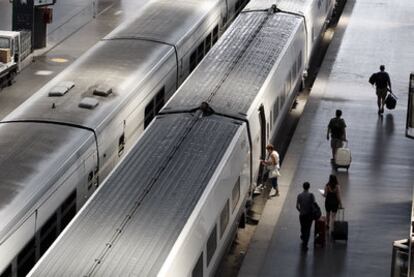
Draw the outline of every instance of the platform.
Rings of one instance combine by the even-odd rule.
[[[348,0],[334,37],[321,68],[298,126],[282,164],[280,180],[280,196],[268,200],[239,272],[240,277],[265,276],[297,277],[310,276],[390,276],[392,249],[392,241],[409,237],[414,173],[414,142],[405,136],[409,73],[413,71],[414,49],[414,19],[412,15],[414,4],[413,0],[402,0],[397,3],[393,0],[373,1],[362,1]],[[349,239],[347,243],[328,240],[325,248],[314,248],[312,234],[307,253],[301,250],[299,237],[300,231],[298,213],[295,207],[297,194],[302,191],[302,183],[309,180],[311,189],[324,212],[324,199],[318,190],[324,187],[330,174],[336,174],[340,183],[349,229]],[[352,153],[352,164],[348,172],[342,169],[335,173],[330,164],[330,145],[326,138],[327,125],[337,109],[341,109],[347,125],[347,135]],[[400,98],[395,111],[385,111],[384,116],[378,116],[377,111],[375,90],[368,82],[369,75],[379,70],[379,64],[384,64],[391,77],[393,92]]]
[[[17,75],[15,84],[0,91],[0,120],[12,111],[50,80],[69,65],[77,58],[96,43],[103,37],[124,21],[136,14],[137,10],[150,1],[142,0],[128,0],[124,1],[110,0],[106,0],[96,1],[96,7],[92,5],[93,1],[87,1],[75,0],[68,3],[64,1],[57,1],[54,7],[54,22],[48,26],[48,40],[46,48],[35,51],[35,55],[34,62]],[[0,0],[0,28],[4,29],[11,28],[7,20],[11,20],[11,4],[6,0]]]

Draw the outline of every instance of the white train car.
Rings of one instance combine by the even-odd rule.
[[[258,174],[260,157],[265,148],[265,143],[276,133],[291,104],[307,61],[307,30],[304,16],[278,10],[275,6],[253,1],[240,15],[203,61],[175,94],[104,183],[91,198],[28,276],[212,276],[227,246],[230,242]]]
[[[136,140],[156,114],[217,40],[223,30],[244,2],[234,0],[153,0],[142,9],[136,17],[117,28],[84,54],[74,63],[46,85],[0,123],[0,276],[25,276],[34,264],[47,249],[80,208]]]

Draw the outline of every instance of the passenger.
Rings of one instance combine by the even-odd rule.
[[[277,179],[280,175],[279,169],[280,169],[279,159],[279,155],[272,144],[268,144],[266,147],[267,153],[268,151],[268,156],[266,160],[261,160],[261,162],[266,168],[268,172],[268,177],[270,180],[272,187],[271,191],[269,195],[270,197],[275,196],[279,196],[278,184],[278,180]]]
[[[300,214],[299,217],[301,228],[301,235],[300,237],[302,241],[302,249],[307,251],[308,247],[308,243],[310,235],[310,232],[313,220],[312,211],[312,206],[314,201],[315,203],[315,198],[313,194],[309,192],[310,184],[309,182],[303,182],[303,192],[297,196],[297,200],[296,207]]]
[[[343,146],[343,141],[346,141],[346,132],[345,128],[347,127],[345,121],[341,118],[342,114],[342,111],[338,109],[337,111],[336,109],[336,117],[331,119],[328,125],[327,132],[327,140],[329,140],[329,133],[331,136],[331,143],[332,157],[331,161],[334,162],[335,158],[336,150],[339,148]]]
[[[387,90],[391,91],[391,83],[389,75],[385,70],[385,66],[381,64],[380,69],[380,71],[376,73],[373,74],[370,79],[370,82],[373,86],[375,83],[376,89],[378,111],[379,115],[383,114],[385,101],[387,94]]]
[[[334,221],[336,214],[338,209],[342,209],[342,203],[340,195],[340,189],[336,176],[331,174],[329,177],[329,180],[325,187],[323,196],[325,197],[325,204],[326,214],[327,226],[328,230],[330,227],[330,223]]]

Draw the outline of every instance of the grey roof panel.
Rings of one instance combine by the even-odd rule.
[[[115,112],[131,98],[137,96],[136,92],[138,89],[143,100],[147,93],[145,90],[149,80],[155,75],[159,67],[165,66],[165,69],[175,68],[175,59],[172,47],[165,45],[161,45],[146,41],[126,40],[117,40],[100,42],[90,50],[88,54],[82,56],[77,61],[51,81],[8,116],[4,120],[43,120],[68,123],[85,126],[95,129],[102,123],[102,119]],[[67,80],[73,81],[75,85],[70,91],[62,97],[47,97],[51,88]],[[100,100],[99,106],[92,110],[79,108],[79,104],[84,97],[88,97]],[[113,93],[107,97],[94,95],[95,89],[103,86],[112,88]]]
[[[67,160],[73,160],[77,158],[78,152],[85,151],[82,147],[90,144],[94,139],[93,133],[86,130],[52,124],[30,123],[0,124],[0,214],[0,241],[3,239],[5,234],[10,231],[10,226],[14,226],[31,209],[36,209],[33,203],[39,199],[61,175],[64,172],[69,170],[62,165]],[[55,164],[60,164],[63,166],[52,172],[50,170]],[[68,140],[68,137],[76,137],[76,140]],[[21,134],[18,136],[14,135],[17,133]]]
[[[179,90],[163,110],[163,112],[190,109],[200,106],[202,101],[208,102],[215,112],[237,115],[241,113],[246,114],[270,72],[277,62],[288,41],[301,22],[299,18],[290,15],[280,14],[273,14],[269,16],[266,12],[251,12],[241,14],[218,43],[195,71],[192,76]]]
[[[159,270],[213,174],[240,125],[214,115],[197,119],[192,114],[179,114],[157,119],[119,167],[114,172],[91,200],[89,204],[69,228],[47,257],[39,266],[33,276],[58,276],[63,272],[68,276],[82,276],[94,269],[95,276],[154,276]],[[110,248],[106,247],[108,243],[112,244]]]
[[[132,21],[132,26],[141,26],[138,28],[132,28],[128,26],[116,29],[104,39],[135,38],[143,38],[151,40],[160,41],[176,45],[184,37],[190,29],[196,25],[196,22],[201,22],[206,14],[206,6],[210,6],[214,1],[184,0],[186,1],[179,0],[177,1],[166,0],[162,1],[154,1],[149,5],[145,6],[139,17]]]

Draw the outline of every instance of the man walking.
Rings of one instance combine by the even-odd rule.
[[[345,127],[346,129],[346,124],[343,118],[341,118],[342,114],[342,111],[338,109],[337,111],[336,109],[335,117],[330,120],[327,129],[327,140],[329,140],[329,135],[331,135],[331,140],[332,160],[330,161],[334,162],[335,160],[336,150],[341,147],[342,147],[343,143],[343,141],[346,141],[346,134]]]
[[[380,68],[380,72],[375,73],[370,77],[369,81],[373,86],[375,83],[376,89],[377,100],[378,110],[378,115],[382,115],[384,111],[384,106],[387,93],[388,90],[391,91],[391,84],[389,75],[385,70],[385,66],[381,64]]]
[[[303,182],[303,192],[297,196],[297,200],[296,207],[300,214],[299,217],[301,228],[301,235],[300,237],[302,241],[302,248],[305,252],[308,248],[308,243],[310,235],[310,232],[313,220],[312,213],[312,206],[315,201],[314,195],[309,192],[310,184],[309,182]]]

